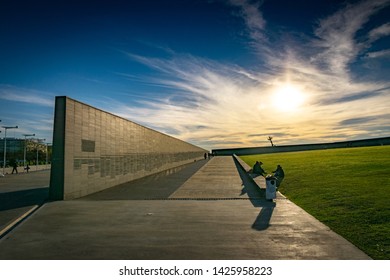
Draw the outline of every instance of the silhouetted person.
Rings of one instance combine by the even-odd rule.
[[[27,164],[25,168],[26,172],[28,173],[30,168],[28,164]]]
[[[256,161],[256,162],[253,167],[252,172],[253,176],[252,176],[253,178],[259,176],[259,175],[264,176],[265,176],[266,173],[264,169],[261,167],[262,163],[263,162]]]
[[[284,171],[280,165],[277,165],[277,169],[274,171],[273,172],[274,176],[277,180],[277,186],[278,188],[280,184],[284,178],[285,174]]]
[[[206,161],[207,157],[207,153],[204,153],[204,158]]]
[[[14,160],[13,159],[12,164],[13,169],[11,174],[15,174],[14,173],[15,170],[17,175],[18,172],[17,167],[18,167],[17,162],[18,161]]]

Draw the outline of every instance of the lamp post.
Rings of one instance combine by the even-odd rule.
[[[39,145],[40,141],[44,141],[47,139],[36,139],[37,141],[37,147],[36,162],[36,171],[38,171],[38,157]]]
[[[48,145],[52,143],[46,143],[46,167],[47,169],[48,161]]]
[[[4,142],[4,156],[3,161],[4,159],[3,166],[3,174],[5,174],[6,157],[6,139],[7,129],[16,129],[19,127],[17,126],[10,127],[8,126],[1,126],[5,129]]]
[[[27,146],[26,141],[26,137],[31,136],[35,136],[35,134],[22,134],[25,136],[24,147],[24,159],[23,163],[25,168],[26,166],[26,150]]]

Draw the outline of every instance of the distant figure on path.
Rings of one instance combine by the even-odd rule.
[[[14,173],[15,170],[17,175],[18,174],[18,170],[17,169],[18,165],[16,160],[12,160],[11,164],[12,164],[13,169],[11,174],[15,174]]]
[[[26,172],[28,173],[30,168],[28,164],[27,164],[25,168]]]
[[[206,161],[207,157],[207,153],[204,153],[204,158]]]

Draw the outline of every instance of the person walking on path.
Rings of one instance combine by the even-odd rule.
[[[11,164],[12,164],[13,169],[11,174],[14,174],[15,170],[17,175],[18,174],[18,170],[17,169],[18,165],[16,160],[12,160]]]

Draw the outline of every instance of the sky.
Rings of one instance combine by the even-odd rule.
[[[275,145],[333,142],[390,136],[390,0],[337,1],[333,0],[304,1],[272,0],[256,1],[244,0],[118,1],[84,1],[80,0],[34,1],[2,0],[0,6],[0,114],[1,126],[18,126],[18,129],[7,130],[7,137],[23,138],[23,134],[33,134],[49,143],[52,141],[55,96],[66,96],[207,149],[264,146],[271,145],[267,139],[270,135]],[[5,137],[3,128],[0,137]]]

